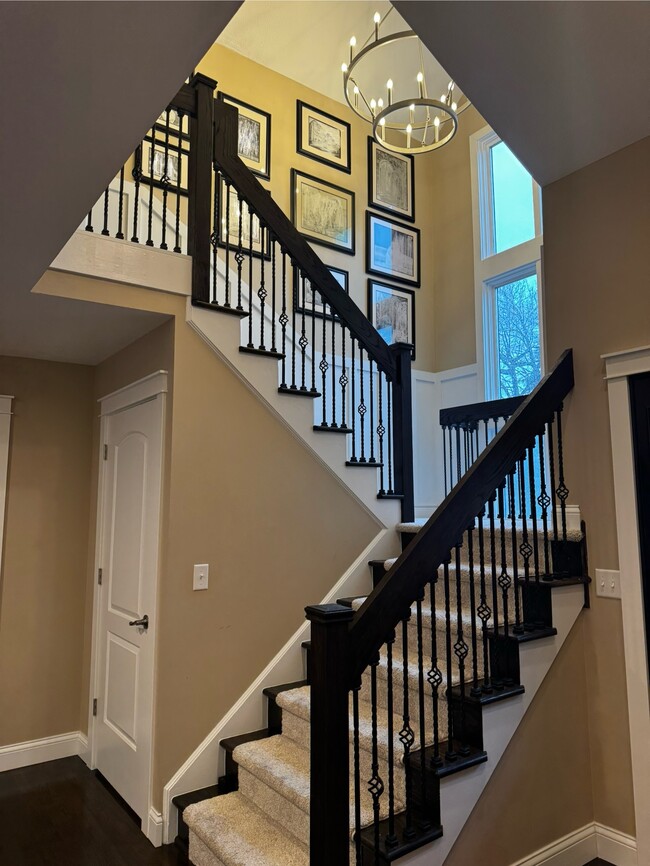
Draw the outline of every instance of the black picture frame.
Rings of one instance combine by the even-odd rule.
[[[327,247],[349,255],[355,255],[356,242],[355,231],[355,192],[347,189],[294,168],[291,171],[291,220],[298,231],[304,238],[312,243]],[[342,242],[327,240],[325,233],[305,230],[305,225],[302,219],[302,203],[305,199],[304,190],[299,187],[300,181],[307,181],[306,187],[310,186],[315,189],[319,187],[326,195],[329,190],[335,191],[331,195],[341,198],[345,197],[348,203],[347,208],[348,224],[346,230],[347,239]],[[302,193],[301,204],[298,204],[298,198]]]
[[[389,345],[398,342],[412,344],[412,361],[416,356],[416,324],[415,291],[401,286],[393,285],[369,278],[367,288],[367,312],[368,318],[371,323]],[[401,333],[393,334],[389,333],[387,327],[382,325],[382,321],[377,315],[377,301],[376,294],[377,290],[389,293],[395,297],[407,300],[408,304],[407,323],[407,330],[406,335]]]
[[[366,211],[366,269],[367,273],[395,282],[402,283],[418,288],[421,284],[421,267],[420,230],[416,227],[398,222],[386,216]],[[394,242],[393,232],[401,232],[403,235],[413,237],[412,277],[403,266],[393,267],[382,266],[381,257],[378,253],[379,247],[374,242],[376,233],[374,228],[379,222],[391,227],[391,246]]]
[[[296,149],[297,153],[346,173],[351,174],[351,124],[301,100],[297,100],[296,133]],[[305,121],[311,113],[315,121],[322,117],[321,125],[341,132],[341,155],[337,158],[335,152],[330,158],[326,155],[327,151],[314,146],[309,150],[310,129],[306,129]]]
[[[153,186],[155,188],[184,196],[189,196],[189,142],[180,139],[180,155],[178,136],[174,142],[171,138],[166,142],[165,132],[155,128],[153,136],[150,132],[144,137],[141,145],[136,151],[135,160],[140,162],[140,183]],[[149,170],[155,167],[151,165],[152,153],[154,161],[156,153],[163,155],[167,146],[168,160],[173,162],[178,159],[180,168],[180,186],[172,173],[169,184],[164,184],[161,179],[162,173]]]
[[[298,269],[294,267],[293,286],[293,302],[296,313],[301,314],[312,315],[318,318],[324,318],[330,320],[338,320],[338,316],[329,312],[324,312],[325,305],[323,304],[318,291],[315,292],[314,305],[310,303],[305,304],[303,299],[299,298],[303,287]],[[349,294],[349,272],[343,269],[328,265],[326,266],[335,278],[339,275],[343,277],[343,282],[341,286],[346,293]],[[305,280],[305,289],[307,281],[309,280]]]
[[[217,217],[219,229],[217,243],[220,248],[225,248],[235,251],[239,248],[239,239],[238,235],[239,223],[239,218],[232,219],[232,209],[230,219],[224,218],[224,199],[229,191],[231,206],[234,198],[238,207],[238,193],[234,186],[228,187],[225,178],[221,175],[220,193],[218,197]],[[261,226],[258,218],[254,213],[253,218],[253,232],[255,236],[257,228],[260,234],[260,242],[254,242],[252,250],[248,240],[242,241],[242,251],[247,257],[250,253],[255,258],[271,259],[271,248],[270,233]],[[242,200],[242,232],[243,236],[250,228],[250,214],[247,203]]]
[[[251,104],[223,92],[219,91],[217,97],[224,102],[237,108],[240,118],[245,117],[260,125],[259,157],[256,161],[241,151],[241,121],[239,125],[238,154],[242,160],[253,173],[263,179],[270,180],[271,166],[271,114]]]
[[[369,135],[368,140],[368,207],[391,215],[396,218],[410,222],[415,222],[415,161],[413,155],[401,154],[396,154],[386,150],[379,145],[373,137]],[[377,163],[378,159],[384,160],[388,164],[405,164],[407,173],[405,196],[407,200],[407,204],[405,208],[400,207],[398,203],[391,205],[386,198],[382,200],[377,188]]]

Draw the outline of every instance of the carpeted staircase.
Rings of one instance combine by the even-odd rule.
[[[269,691],[269,729],[222,742],[229,755],[229,774],[220,781],[219,788],[175,798],[175,803],[182,812],[179,843],[189,843],[189,857],[194,866],[309,866],[310,735],[310,689],[308,681]],[[446,687],[446,627],[442,580],[438,582],[435,599],[435,613],[433,617],[428,595],[422,603],[423,640],[422,647],[424,675],[436,661]],[[372,776],[372,714],[369,675],[366,671],[360,693],[359,712],[361,800],[361,824],[366,827],[373,821],[372,800],[364,782]],[[405,778],[402,747],[398,733],[403,725],[402,636],[397,634],[393,650],[393,745],[396,813],[403,809]],[[414,750],[420,746],[419,682],[421,677],[414,605],[408,628],[408,666],[410,723],[415,736]],[[377,738],[380,776],[388,777],[389,731],[387,708],[387,661],[384,649],[377,671]],[[464,630],[468,633],[471,627],[470,576],[466,537],[461,553],[460,605]],[[448,706],[445,686],[439,690],[437,721],[439,728],[440,751],[444,758],[448,726]],[[475,749],[456,766],[443,764],[445,774],[455,773],[489,759],[483,749]],[[425,746],[431,745],[434,711],[431,689],[425,704]],[[398,525],[403,547],[420,530],[421,522]],[[453,622],[457,624],[457,587],[454,579],[450,583],[450,608]],[[395,560],[371,563],[374,584]],[[458,662],[452,651],[452,686],[461,681]],[[506,555],[509,568],[514,563],[510,532],[506,531]],[[350,824],[354,825],[353,775],[351,771]],[[475,597],[480,596],[480,574],[474,569]],[[341,602],[358,609],[363,599],[346,599]],[[501,697],[522,693],[520,686]],[[579,541],[581,534],[573,531],[569,539]],[[482,659],[478,659],[479,678],[483,675]],[[383,797],[381,819],[388,804]],[[349,720],[352,732],[352,703]],[[466,682],[471,676],[465,671]]]

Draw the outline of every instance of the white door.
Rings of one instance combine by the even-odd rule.
[[[115,409],[114,396],[103,402],[102,439],[103,476],[100,493],[100,544],[98,562],[101,569],[101,583],[98,587],[96,650],[96,715],[94,727],[94,765],[141,818],[145,828],[150,806],[155,645],[164,404],[164,393],[159,393],[143,402]],[[112,410],[105,413],[105,403]]]

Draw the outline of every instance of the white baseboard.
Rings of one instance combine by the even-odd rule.
[[[88,746],[87,736],[79,731],[0,747],[0,772],[59,759],[78,755],[84,758],[87,754]]]
[[[163,815],[153,807],[151,807],[148,815],[146,835],[150,842],[156,847],[160,847],[163,842]]]
[[[511,866],[584,866],[599,857],[616,866],[638,866],[636,840],[632,837],[597,823],[591,823],[546,846],[514,864]]]

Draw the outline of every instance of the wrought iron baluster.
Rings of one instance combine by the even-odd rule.
[[[540,576],[539,546],[538,529],[537,501],[536,496],[535,461],[535,445],[534,442],[528,449],[529,492],[530,512],[530,517],[532,524],[532,544],[534,573],[536,582],[539,582]]]
[[[346,329],[341,321],[341,348],[342,352],[341,369],[341,375],[339,378],[339,383],[341,387],[341,420],[340,429],[347,429],[346,416],[346,391],[349,380],[346,367]]]
[[[430,630],[431,634],[431,667],[427,674],[427,679],[432,691],[433,740],[433,755],[431,761],[432,767],[439,767],[443,763],[440,753],[439,728],[439,689],[442,682],[442,673],[438,665],[436,601],[436,591],[438,583],[438,576],[437,572],[429,582],[429,594],[431,614]]]
[[[456,470],[457,468],[456,484],[462,476],[461,455],[461,433],[460,426],[456,426]]]
[[[175,195],[176,195],[175,208],[175,244],[173,250],[176,254],[182,252],[180,240],[180,225],[181,203],[181,190],[183,166],[183,150],[182,145],[183,121],[184,115],[182,111],[177,110],[179,121],[179,130],[177,144],[177,152],[178,164]],[[215,231],[216,229],[216,221],[215,223]]]
[[[369,432],[370,448],[369,463],[374,464],[376,463],[375,450],[375,431],[374,418],[375,414],[374,399],[374,384],[373,361],[368,355],[369,367],[369,397],[370,417]]]
[[[382,378],[385,374],[380,369],[378,372],[379,383],[378,394],[378,418],[377,431],[379,454],[380,474],[379,495],[385,494],[384,448],[384,442],[385,428],[383,424],[383,391],[384,387]]]
[[[260,304],[260,341],[259,348],[262,352],[266,350],[265,341],[265,305],[268,292],[266,288],[265,261],[266,257],[264,252],[267,247],[268,229],[262,224],[260,219],[260,238],[261,244],[260,267],[260,285],[257,293]]]
[[[354,841],[356,857],[356,866],[362,866],[361,827],[361,794],[360,771],[359,706],[359,687],[355,687],[352,692],[353,700],[353,753],[354,775],[354,820],[355,826]]]
[[[281,328],[281,351],[282,355],[281,362],[281,388],[287,389],[286,376],[286,330],[288,322],[287,307],[286,274],[287,276],[286,260],[287,252],[283,249],[281,250],[282,258],[282,273],[281,304],[282,308],[279,320]]]
[[[299,340],[299,345],[301,352],[301,379],[302,383],[300,389],[302,391],[307,391],[306,382],[306,346],[309,344],[306,336],[306,311],[305,307],[306,295],[306,278],[304,274],[302,276],[302,289],[301,324],[301,334]]]
[[[149,175],[148,179],[149,185],[148,211],[147,226],[147,235],[146,246],[154,246],[152,234],[153,228],[153,211],[154,189],[154,171],[156,148],[155,127],[151,131],[151,147],[150,156]]]
[[[469,573],[470,619],[470,630],[472,654],[472,687],[470,693],[473,697],[481,696],[481,688],[479,684],[478,669],[478,647],[477,624],[477,612],[474,573],[474,539],[473,535],[475,527],[472,523],[467,532],[468,569]]]
[[[517,533],[515,487],[516,463],[508,476],[508,488],[511,507],[510,511],[511,531],[512,571],[512,583],[514,598],[514,610],[515,620],[513,628],[513,633],[523,633],[523,628],[521,618],[521,613],[520,594],[518,580],[518,550]]]
[[[248,207],[249,225],[248,268],[248,339],[247,348],[254,348],[253,335],[253,234],[254,218],[252,210]]]
[[[386,376],[387,386],[387,434],[388,438],[387,445],[388,469],[387,478],[388,476],[388,487],[387,494],[394,494],[393,481],[393,442],[392,421],[391,417],[392,413],[392,383]]]
[[[243,310],[242,303],[242,271],[244,258],[243,243],[243,215],[244,203],[240,194],[238,195],[237,244],[237,248],[234,257],[237,267],[237,310]]]
[[[212,267],[211,282],[212,280],[212,290],[211,301],[214,305],[218,303],[218,254],[219,232],[219,207],[220,185],[220,176],[217,171],[214,175],[213,202],[213,212],[212,216],[213,224],[212,231],[210,236]]]
[[[300,271],[297,266],[293,263],[293,278],[294,292],[292,308],[292,327],[291,350],[291,381],[290,390],[297,390],[296,373],[296,347],[297,307],[304,302],[304,279]],[[299,295],[302,289],[302,297]]]
[[[498,489],[498,500],[500,540],[501,554],[501,571],[498,579],[498,583],[502,593],[502,605],[504,635],[507,639],[509,631],[509,616],[508,593],[512,583],[508,570],[507,563],[504,494],[504,490],[507,482],[503,482]]]
[[[551,572],[549,554],[548,508],[551,503],[547,490],[545,460],[545,447],[544,432],[538,433],[538,447],[540,470],[540,493],[537,499],[541,512],[543,544],[544,566],[544,575],[549,576]]]
[[[556,501],[557,492],[556,489],[555,466],[553,427],[554,420],[552,417],[547,423],[548,437],[548,453],[549,461],[550,483],[552,518],[552,525],[553,541],[557,542],[559,537],[558,530],[558,525]]]
[[[442,430],[443,436],[443,455],[444,477],[444,484],[445,496],[447,496],[449,492],[447,472],[447,462],[448,458],[447,451],[447,427],[443,426]]]
[[[110,236],[109,226],[109,187],[107,187],[104,193],[103,212],[103,227],[101,233],[104,236]]]
[[[368,789],[372,797],[373,811],[374,847],[376,861],[379,855],[380,837],[380,816],[381,800],[384,790],[384,783],[379,773],[378,742],[377,699],[377,667],[379,663],[379,655],[370,664],[371,680],[371,777],[368,781]]]
[[[352,428],[351,445],[351,454],[349,462],[354,463],[358,462],[356,454],[356,441],[357,437],[356,428],[356,410],[355,401],[356,387],[355,389],[356,379],[355,346],[355,339],[353,336],[351,339],[351,413]]]
[[[562,430],[562,415],[563,407],[561,403],[556,413],[557,423],[558,466],[558,477],[559,483],[556,492],[557,496],[560,501],[561,516],[562,536],[563,541],[567,541],[567,528],[566,501],[570,492],[565,484],[564,471],[563,439]]]
[[[123,165],[120,170],[119,178],[118,199],[118,228],[115,237],[118,239],[124,239],[125,235],[124,234],[124,192],[125,170]]]
[[[323,302],[322,331],[322,341],[321,360],[319,366],[322,376],[322,395],[321,427],[328,428],[327,413],[327,397],[326,393],[327,381],[327,374],[329,366],[326,356],[326,339],[327,305]],[[334,356],[332,352],[332,371],[334,368]],[[332,332],[334,328],[334,323],[332,319]],[[330,313],[334,312],[330,306]]]
[[[366,463],[367,461],[365,454],[365,417],[367,409],[365,401],[364,388],[364,372],[363,349],[359,344],[359,370],[360,392],[360,401],[358,407],[360,435],[360,450],[359,463]]]
[[[410,610],[402,621],[402,640],[403,708],[403,724],[399,734],[399,738],[404,750],[403,760],[405,776],[405,824],[403,832],[404,839],[412,839],[416,833],[413,823],[412,816],[412,775],[409,757],[415,738],[410,722],[409,693],[408,664],[408,622],[410,615]]]
[[[164,154],[164,171],[161,180],[163,186],[162,197],[162,232],[160,249],[167,250],[168,246],[166,242],[167,216],[167,206],[170,183],[169,162],[169,119],[170,113],[168,107],[166,113],[165,133]]]
[[[496,492],[490,497],[488,505],[490,544],[491,579],[492,589],[493,627],[495,638],[494,648],[497,655],[499,651],[498,633],[499,635],[499,591],[496,544],[495,513],[495,505],[497,497]],[[503,689],[503,683],[501,677],[495,674],[494,668],[491,672],[491,683],[492,687],[498,690]]]
[[[393,647],[396,635],[394,629],[387,639],[387,702],[388,772],[388,831],[385,841],[386,848],[393,848],[399,843],[395,830],[395,811],[394,746],[394,710],[393,687]]]
[[[331,400],[332,418],[330,426],[333,428],[338,428],[336,408],[336,327],[339,319],[333,308],[330,307],[331,323],[331,387],[332,391]],[[323,341],[323,350],[325,353],[325,338]]]
[[[90,232],[94,232],[93,223],[92,225],[93,220],[92,213],[92,207],[88,213],[87,220],[87,222],[85,227],[85,231]]]
[[[232,197],[234,193],[237,199],[237,203],[238,209],[240,209],[242,200],[240,195],[231,185],[230,181],[226,178],[225,183],[225,201],[224,205],[225,209],[225,270],[224,293],[224,298],[223,307],[230,307],[230,267],[231,245],[231,221]]]
[[[489,665],[488,623],[492,613],[487,603],[485,553],[484,525],[485,509],[482,509],[478,516],[479,563],[480,582],[479,605],[477,612],[481,622],[481,632],[483,659],[483,682],[482,691],[488,693],[492,691],[490,684]]]
[[[455,562],[456,614],[457,623],[456,632],[456,641],[453,648],[458,663],[459,675],[460,709],[460,730],[456,733],[459,741],[458,751],[462,755],[468,754],[466,720],[466,684],[465,665],[469,649],[464,636],[462,601],[461,562],[461,543],[455,545]]]
[[[448,736],[447,737],[447,747],[445,757],[446,761],[455,761],[458,756],[454,748],[454,723],[451,700],[453,685],[452,656],[452,641],[450,584],[449,569],[450,557],[443,562],[443,578],[445,613],[445,639],[447,686],[446,691]]]
[[[311,392],[316,394],[316,356],[315,352],[316,334],[316,313],[315,309],[316,295],[313,285],[312,287],[311,318],[311,349],[312,353],[311,362]],[[325,347],[323,345],[323,353]]]
[[[420,778],[421,788],[420,792],[421,802],[421,817],[419,822],[421,829],[426,830],[431,825],[428,816],[427,774],[426,759],[426,725],[425,702],[425,687],[423,634],[422,596],[416,600],[417,657],[418,661],[418,692],[420,771]]]
[[[139,243],[138,228],[139,202],[139,191],[143,175],[142,168],[142,143],[136,149],[134,156],[134,166],[132,170],[132,174],[135,185],[134,190],[133,213],[133,233],[130,241],[134,243]]]
[[[527,510],[527,500],[525,464],[525,458],[521,457],[519,463],[519,469],[518,473],[519,477],[520,509],[522,516],[522,524],[521,543],[519,547],[519,552],[522,556],[524,569],[524,579],[527,584],[530,579],[530,559],[533,553],[533,547],[530,543],[529,536]]]

